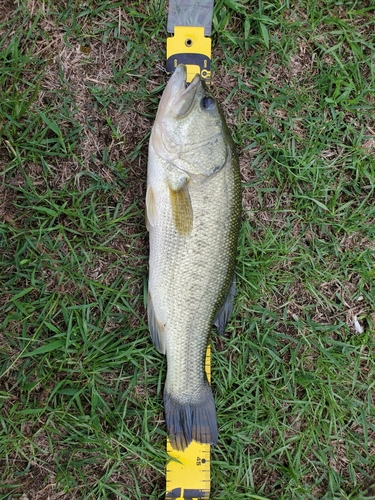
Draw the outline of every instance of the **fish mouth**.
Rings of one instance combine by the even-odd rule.
[[[179,101],[176,104],[175,114],[179,117],[182,117],[188,114],[194,103],[196,94],[198,90],[202,85],[200,76],[197,74],[189,85],[185,89],[179,97]]]
[[[189,85],[187,85],[186,80],[187,73],[186,66],[181,64],[177,66],[177,67],[170,79],[164,91],[159,107],[159,111],[164,115],[171,112],[177,117],[181,118],[187,114],[193,105],[195,96],[197,91],[202,84],[200,76],[197,74]]]

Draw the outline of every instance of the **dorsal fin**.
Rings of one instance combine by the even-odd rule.
[[[229,320],[231,314],[233,310],[235,293],[236,293],[236,286],[235,277],[233,277],[232,283],[225,301],[221,307],[216,314],[215,318],[213,323],[217,328],[219,334],[224,336],[226,326]]]

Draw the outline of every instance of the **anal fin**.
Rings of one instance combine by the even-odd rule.
[[[156,316],[150,293],[148,293],[147,314],[148,312],[148,323],[150,334],[156,349],[161,353],[164,354],[166,353],[165,338],[165,328],[163,323]]]

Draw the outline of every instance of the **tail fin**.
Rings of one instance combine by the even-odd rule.
[[[178,451],[182,451],[194,440],[201,443],[216,444],[218,437],[217,422],[215,405],[211,389],[207,382],[202,394],[201,400],[196,403],[187,403],[179,401],[174,395],[170,394],[165,390],[164,395],[164,402],[167,430],[172,447]]]

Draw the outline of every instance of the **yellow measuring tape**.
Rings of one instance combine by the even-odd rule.
[[[169,439],[167,439],[167,452],[170,458],[166,468],[166,499],[185,500],[204,500],[209,499],[210,491],[210,445],[192,441],[189,446],[182,451],[178,451],[173,448]],[[213,0],[200,0],[197,4],[198,9],[205,2],[206,10],[201,19],[205,19],[204,26],[180,25],[174,25],[167,31],[174,32],[174,36],[167,39],[167,72],[172,73],[179,64],[184,64],[187,68],[187,83],[191,82],[196,74],[200,74],[208,85],[211,79],[211,37],[205,36],[205,32],[211,34],[211,28]],[[182,19],[186,19],[189,23],[192,15],[191,8],[195,2],[177,4],[177,0],[170,3],[170,12],[168,23],[172,20],[178,22]],[[206,351],[205,369],[209,383],[211,379],[211,352],[209,344]],[[190,12],[185,15],[181,13],[185,7],[190,8]],[[180,14],[176,15],[176,10],[180,10]]]

